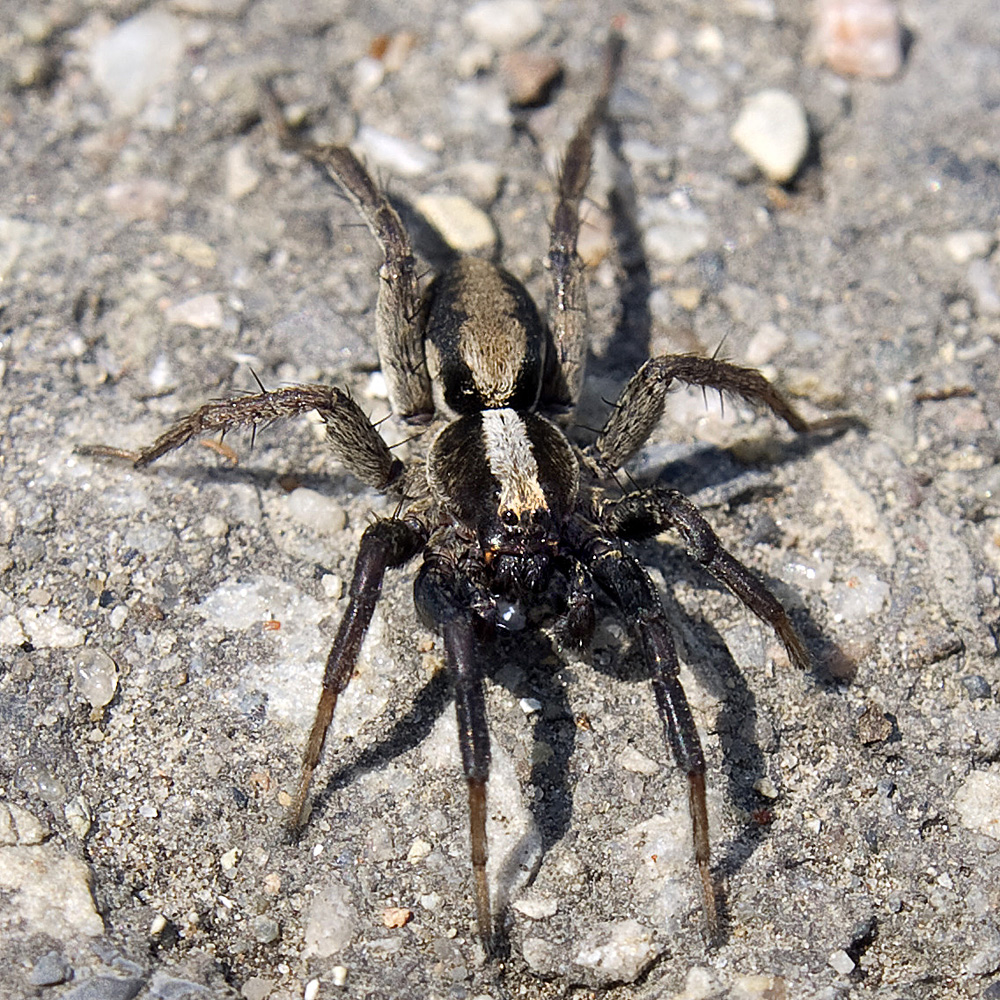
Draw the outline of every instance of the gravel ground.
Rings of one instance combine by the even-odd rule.
[[[566,655],[543,634],[502,646],[488,694],[496,757],[491,835],[498,884],[509,901],[510,957],[485,965],[473,933],[465,799],[439,641],[414,623],[410,571],[392,573],[318,777],[316,808],[301,844],[283,843],[280,825],[358,540],[370,512],[392,508],[337,469],[309,421],[230,441],[241,461],[194,445],[144,472],[74,453],[85,442],[137,447],[205,399],[298,380],[345,384],[376,418],[387,411],[372,340],[377,252],[336,190],[259,124],[257,78],[272,76],[287,111],[324,139],[355,140],[396,197],[470,246],[494,240],[508,266],[542,296],[554,165],[595,87],[608,14],[599,2],[534,2],[480,21],[460,4],[179,0],[158,4],[55,0],[0,9],[0,721],[0,995],[12,998],[364,997],[855,998],[1000,997],[1000,671],[998,667],[1000,251],[1000,6],[979,0],[904,3],[905,64],[892,79],[841,78],[809,55],[810,11],[787,0],[620,5],[630,46],[587,209],[594,347],[586,412],[596,415],[647,353],[697,350],[760,366],[810,415],[849,411],[865,426],[801,439],[746,409],[680,391],[633,474],[692,494],[732,550],[766,577],[793,610],[817,662],[809,676],[791,669],[772,636],[665,540],[641,547],[676,628],[709,764],[714,860],[724,900],[722,941],[705,943],[687,832],[685,784],[663,744],[647,675],[620,623],[604,614],[587,658]],[[774,188],[729,133],[751,96],[776,87],[804,106],[812,138],[794,182]],[[531,60],[500,60],[502,48],[557,58],[563,82],[540,108],[511,112],[507,94],[534,72]],[[420,250],[433,265],[436,247],[425,225]]]

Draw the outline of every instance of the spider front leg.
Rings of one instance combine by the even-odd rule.
[[[646,441],[663,414],[668,391],[674,381],[718,390],[767,407],[796,431],[803,432],[835,425],[837,418],[810,425],[760,372],[718,360],[691,355],[662,355],[646,362],[627,384],[596,441],[597,452],[605,467],[613,471],[621,467]]]
[[[324,674],[322,691],[315,718],[303,756],[302,771],[298,789],[289,812],[289,827],[294,832],[303,825],[307,795],[313,773],[318,763],[339,695],[345,688],[353,672],[363,640],[379,597],[385,569],[405,564],[417,553],[426,541],[426,532],[420,524],[394,518],[377,520],[366,529],[362,537],[351,583],[349,603],[328,656]]]
[[[605,503],[601,510],[602,519],[611,533],[624,538],[640,538],[649,537],[669,528],[677,530],[683,540],[688,553],[722,583],[747,607],[775,632],[784,645],[792,663],[804,671],[811,666],[810,656],[782,604],[754,573],[729,553],[694,504],[678,491],[662,487],[653,487]]]
[[[223,434],[238,427],[255,427],[316,410],[326,423],[328,438],[340,462],[362,482],[383,492],[397,492],[403,487],[404,464],[393,457],[388,447],[359,406],[344,392],[336,388],[317,385],[297,385],[207,403],[181,419],[146,448],[134,451],[99,445],[80,448],[80,454],[122,458],[131,461],[135,468],[142,468],[200,435],[218,431]]]
[[[601,88],[567,149],[557,182],[558,200],[552,222],[548,260],[551,277],[549,312],[556,354],[555,369],[543,391],[543,403],[571,410],[576,405],[583,380],[588,343],[584,266],[577,252],[580,223],[580,205],[590,178],[594,135],[606,116],[610,94],[620,69],[624,44],[623,36],[613,31],[607,43],[603,78]]]
[[[666,738],[677,765],[687,776],[694,851],[702,888],[704,913],[710,936],[714,939],[718,932],[715,888],[710,869],[710,847],[705,775],[705,761],[696,726],[679,677],[679,663],[659,595],[648,575],[638,562],[609,540],[595,537],[585,544],[585,559],[594,578],[611,597],[627,621],[634,622],[642,644],[644,657],[651,670],[653,687]]]
[[[299,153],[317,165],[338,184],[372,232],[384,255],[375,317],[377,349],[393,412],[403,420],[420,423],[429,419],[434,409],[423,344],[425,314],[410,239],[397,212],[374,182],[364,166],[348,147],[336,145],[320,146],[303,141],[291,132],[272,92],[264,89],[264,112],[277,132],[282,145]]]
[[[486,792],[491,760],[489,728],[486,715],[482,668],[477,656],[477,634],[482,632],[483,624],[472,608],[477,599],[473,585],[458,574],[456,562],[436,552],[427,558],[414,584],[414,597],[418,612],[426,624],[440,632],[444,639],[446,663],[454,688],[459,746],[468,790],[471,857],[473,871],[478,933],[488,956],[495,951],[494,931],[487,877]]]

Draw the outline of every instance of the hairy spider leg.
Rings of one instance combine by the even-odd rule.
[[[782,642],[793,664],[806,671],[811,665],[809,654],[782,604],[754,573],[728,552],[695,505],[678,491],[663,487],[652,487],[605,503],[602,509],[602,519],[608,530],[621,537],[628,539],[649,537],[671,527],[680,534],[688,554],[721,582],[748,608],[761,620],[772,628]]]
[[[304,824],[307,797],[313,773],[319,761],[339,695],[346,688],[354,669],[363,640],[379,598],[385,569],[403,565],[418,553],[427,540],[426,530],[419,523],[393,518],[375,520],[363,533],[352,577],[349,603],[327,658],[321,694],[312,728],[304,751],[299,786],[289,812],[289,827],[293,833]]]
[[[424,354],[425,309],[419,287],[419,277],[409,237],[398,214],[363,165],[349,148],[339,145],[318,146],[303,140],[290,131],[272,91],[264,89],[264,110],[282,145],[297,152],[318,166],[337,183],[372,232],[383,253],[376,313],[376,345],[393,413],[408,422],[422,423],[430,419],[434,409],[431,385]]]
[[[200,435],[218,432],[224,433],[239,427],[255,427],[315,410],[325,422],[329,441],[338,459],[360,481],[381,491],[397,494],[403,487],[405,469],[402,462],[393,457],[388,447],[361,408],[341,389],[319,385],[292,385],[269,391],[209,402],[183,417],[146,448],[133,451],[98,445],[79,448],[81,454],[122,458],[131,461],[135,468],[143,468]]]
[[[678,766],[688,778],[690,811],[695,858],[701,879],[704,912],[710,936],[715,939],[718,929],[715,888],[710,869],[710,844],[706,796],[705,761],[696,726],[679,677],[679,664],[659,594],[648,575],[636,559],[622,551],[621,547],[609,539],[594,536],[584,546],[584,557],[594,578],[611,597],[627,621],[634,623],[642,643],[644,657],[652,672],[652,683],[667,742]]]
[[[663,415],[667,394],[674,381],[718,390],[767,407],[798,433],[829,426],[828,420],[818,424],[808,423],[759,371],[735,365],[712,358],[704,358],[693,355],[663,355],[648,360],[628,382],[596,441],[598,455],[606,468],[613,471],[621,467],[645,442]]]
[[[568,147],[560,169],[557,184],[558,199],[551,225],[548,261],[551,282],[547,309],[552,329],[557,363],[542,394],[542,405],[564,409],[566,420],[578,400],[583,381],[588,342],[585,269],[577,251],[580,222],[580,205],[590,178],[594,135],[607,116],[608,100],[621,68],[624,38],[613,31],[607,43],[601,88]]]
[[[427,625],[441,632],[444,640],[446,664],[454,689],[459,746],[468,790],[470,826],[470,842],[478,931],[487,955],[494,954],[495,940],[487,876],[486,794],[491,760],[489,727],[486,715],[482,667],[477,654],[477,635],[487,623],[475,615],[473,607],[477,597],[473,583],[459,573],[453,559],[441,552],[429,553],[414,584],[414,599],[418,613]]]

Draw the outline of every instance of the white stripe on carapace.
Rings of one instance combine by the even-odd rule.
[[[491,474],[499,481],[501,490],[498,506],[499,514],[511,509],[518,515],[538,509],[549,509],[538,477],[539,471],[524,421],[511,408],[481,411],[485,451]]]

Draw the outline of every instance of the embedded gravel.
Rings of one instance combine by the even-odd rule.
[[[377,420],[388,412],[372,334],[378,259],[371,239],[331,184],[279,145],[259,120],[258,80],[270,77],[290,117],[327,141],[356,141],[401,205],[430,267],[442,258],[421,202],[472,246],[491,244],[542,301],[554,165],[588,104],[609,22],[604,3],[242,0],[47,0],[0,8],[0,891],[0,996],[7,998],[508,998],[974,998],[1000,995],[1000,503],[1000,219],[1000,6],[970,0],[903,4],[903,67],[888,80],[843,77],[815,62],[808,5],[779,0],[619,5],[629,46],[585,213],[594,348],[581,424],[597,425],[626,377],[649,353],[699,351],[761,366],[810,416],[849,411],[858,426],[799,439],[742,406],[680,391],[632,474],[681,488],[697,500],[733,552],[765,576],[792,610],[817,663],[808,676],[791,669],[774,638],[665,539],[638,548],[664,595],[709,764],[709,806],[725,933],[706,944],[690,850],[685,786],[663,742],[646,671],[623,624],[604,610],[585,658],[530,630],[499,646],[488,694],[495,753],[492,881],[509,923],[509,956],[487,965],[473,934],[466,804],[439,641],[415,622],[410,571],[391,572],[354,680],[339,706],[302,842],[285,843],[281,825],[358,541],[370,515],[393,507],[337,469],[313,420],[226,439],[235,453],[192,445],[142,472],[74,452],[94,441],[134,449],[206,399],[299,380],[344,384]],[[794,181],[776,188],[731,135],[742,108],[763,91],[782,91],[806,111],[811,139]],[[562,82],[541,107],[511,109],[502,66],[507,51],[557,58]],[[380,426],[404,458],[421,445],[389,420]]]

